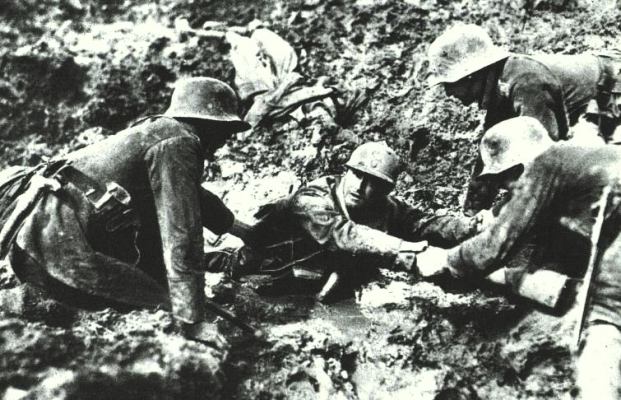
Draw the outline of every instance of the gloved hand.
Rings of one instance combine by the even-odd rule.
[[[230,347],[230,345],[223,336],[219,333],[216,324],[205,321],[194,323],[180,323],[183,335],[188,339],[200,342],[221,351],[227,351]]]
[[[415,270],[417,257],[417,253],[424,251],[428,246],[428,242],[426,241],[414,242],[402,241],[397,255],[393,264],[393,269],[395,270],[410,271]]]
[[[417,259],[417,267],[419,274],[423,277],[430,277],[442,274],[443,273],[448,270],[448,250],[443,249],[431,246],[424,251],[418,254]]]

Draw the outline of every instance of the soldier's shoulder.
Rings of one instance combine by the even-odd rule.
[[[293,197],[293,204],[299,206],[309,206],[313,205],[316,206],[321,205],[325,208],[326,203],[330,203],[329,197],[331,198],[332,189],[336,183],[338,177],[330,176],[324,176],[310,182],[306,185],[299,189]]]
[[[178,138],[187,138],[194,142],[199,143],[199,138],[189,129],[187,125],[172,118],[166,117],[157,117],[150,120],[145,121],[139,125],[133,128],[135,134],[138,134],[143,136],[142,140],[152,145],[167,139]]]
[[[507,59],[500,78],[500,81],[509,85],[525,77],[529,78],[524,82],[533,82],[533,78],[545,79],[552,76],[551,72],[547,66],[540,60],[533,56],[518,54],[514,54]]]
[[[547,175],[558,170],[568,170],[578,168],[582,168],[581,164],[583,163],[585,158],[592,158],[597,156],[591,152],[595,149],[585,148],[568,141],[562,141],[555,143],[537,157],[531,165],[529,169],[532,174],[543,174]]]
[[[329,193],[334,186],[339,182],[340,176],[328,175],[327,176],[323,176],[315,179],[309,182],[304,188],[320,193]]]

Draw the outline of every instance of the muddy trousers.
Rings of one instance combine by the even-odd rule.
[[[589,326],[585,332],[585,338],[576,363],[576,386],[578,390],[577,398],[583,400],[614,400],[621,399],[621,331],[617,326],[607,323],[600,323]]]

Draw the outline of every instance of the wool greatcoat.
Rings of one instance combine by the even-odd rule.
[[[554,141],[569,139],[569,128],[577,123],[580,116],[584,115],[591,100],[598,100],[601,113],[612,113],[617,121],[621,121],[618,102],[621,102],[621,61],[611,57],[582,54],[578,55],[529,55],[513,54],[490,69],[481,105],[486,111],[484,126],[485,131],[500,122],[518,116],[528,116],[538,119],[546,129]],[[489,181],[476,179],[477,175],[481,172],[483,165],[480,159],[475,165],[464,208],[473,212],[490,207],[499,190]],[[605,138],[613,132],[600,132]],[[613,92],[607,96],[604,92]]]
[[[369,209],[364,216],[352,219],[343,200],[341,176],[326,176],[311,182],[290,196],[265,206],[259,212],[260,221],[253,227],[248,243],[252,243],[252,248],[243,248],[240,252],[242,256],[232,262],[236,263],[261,264],[247,266],[252,272],[273,271],[286,272],[286,267],[300,267],[317,272],[325,277],[327,272],[336,270],[345,274],[351,280],[364,280],[364,276],[381,267],[399,269],[413,267],[402,264],[414,261],[403,254],[408,252],[404,242],[416,242],[426,240],[433,245],[446,247],[454,245],[476,233],[477,225],[474,218],[454,216],[431,216],[391,196],[387,196],[384,202]],[[218,272],[226,268],[225,264],[232,260],[223,260],[215,254],[208,262],[208,267],[211,271]]]
[[[10,255],[11,265],[20,279],[43,288],[53,288],[59,283],[95,296],[140,306],[171,305],[175,318],[185,322],[201,321],[204,296],[204,280],[201,272],[203,256],[203,226],[219,234],[228,231],[234,220],[233,215],[216,196],[201,187],[201,181],[204,165],[204,147],[191,125],[172,118],[159,116],[146,120],[111,137],[68,154],[66,158],[70,162],[69,173],[60,173],[63,187],[55,192],[46,193],[26,219],[17,236]],[[94,203],[86,192],[88,187],[104,187],[113,181],[127,191],[131,198],[127,218],[134,219],[119,229],[111,231],[108,221],[98,221]]]

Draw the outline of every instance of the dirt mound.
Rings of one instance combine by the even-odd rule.
[[[51,327],[36,322],[28,323],[18,319],[4,319],[0,326],[0,361],[3,367],[0,377],[0,387],[27,391],[27,398],[40,399],[120,398],[129,399],[135,398],[158,399],[181,398],[199,399],[210,393],[210,398],[220,398],[225,381],[222,371],[226,354],[207,346],[186,340],[172,331],[172,323],[169,313],[140,311],[121,313],[108,309],[98,312],[80,314],[74,323],[64,327]]]
[[[257,129],[252,136],[234,141],[220,152],[218,163],[209,166],[210,187],[247,221],[261,204],[288,193],[309,180],[328,173],[337,173],[355,145],[367,140],[386,140],[410,163],[397,188],[398,194],[427,210],[457,209],[476,151],[481,113],[446,98],[439,88],[426,87],[424,56],[427,44],[456,20],[484,25],[496,42],[516,52],[576,52],[609,50],[617,46],[621,32],[618,11],[585,10],[559,2],[407,0],[262,0],[100,1],[88,0],[0,1],[0,45],[0,164],[31,164],[101,139],[144,115],[164,111],[174,81],[181,76],[209,75],[233,84],[235,71],[227,56],[228,45],[220,38],[201,37],[175,29],[176,21],[187,20],[191,28],[200,28],[205,22],[218,21],[231,28],[259,20],[293,45],[299,58],[299,71],[311,82],[322,80],[347,98],[365,98],[356,109],[339,108],[335,124],[319,117],[282,121]],[[268,332],[265,342],[251,341],[229,325],[218,320],[219,329],[229,337],[233,348],[227,353],[184,340],[172,331],[170,315],[160,311],[121,312],[110,310],[80,314],[76,318],[46,323],[6,317],[0,325],[0,390],[6,398],[299,398],[388,398],[469,399],[558,398],[572,388],[572,368],[565,334],[573,318],[558,318],[532,311],[525,305],[499,297],[493,291],[414,282],[405,276],[385,273],[379,281],[362,288],[357,297],[328,307],[316,304],[310,295],[270,296],[260,290],[261,282],[230,283],[210,275],[209,295]],[[14,287],[16,281],[4,264],[0,268],[0,288]]]

